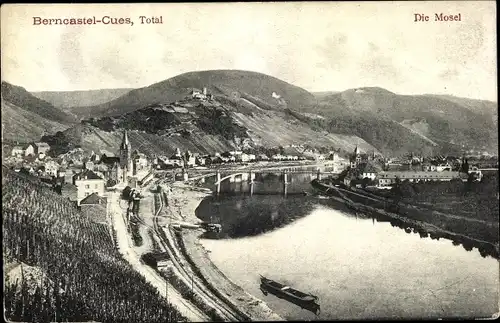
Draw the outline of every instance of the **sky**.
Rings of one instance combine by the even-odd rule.
[[[497,101],[496,30],[496,5],[494,1],[406,2],[337,2],[218,3],[127,4],[2,5],[1,12],[2,79],[31,91],[53,91],[144,87],[185,72],[215,69],[232,69],[249,70],[268,74],[310,91],[336,91],[365,86],[378,86],[400,94],[443,94]],[[134,25],[33,25],[34,17],[49,18],[93,18],[100,19],[104,16],[130,18]],[[460,15],[461,21],[434,21],[435,14]],[[163,24],[141,24],[139,16],[162,17]],[[429,15],[429,21],[415,22],[415,13]]]

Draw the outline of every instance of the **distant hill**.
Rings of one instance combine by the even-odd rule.
[[[32,95],[22,87],[13,85],[6,82],[2,82],[2,96],[1,105],[2,127],[2,140],[24,142],[38,140],[45,133],[51,133],[66,129],[76,122],[76,119],[69,114],[63,112],[56,108],[51,104]]]
[[[65,124],[70,124],[76,121],[74,117],[67,113],[66,113],[55,107],[50,103],[34,96],[22,87],[14,85],[4,81],[2,81],[1,90],[2,99],[6,102],[13,104],[26,111],[34,113],[40,116],[40,117]]]
[[[321,130],[315,131],[307,124],[290,116],[285,110],[273,109],[253,103],[243,98],[233,98],[219,95],[213,101],[205,102],[189,98],[170,103],[152,105],[117,116],[86,119],[80,124],[55,135],[43,139],[49,143],[63,143],[59,153],[65,152],[65,147],[81,147],[88,150],[104,149],[113,152],[118,152],[123,130],[128,130],[132,147],[151,155],[156,154],[166,155],[174,153],[176,148],[203,153],[213,153],[236,149],[245,149],[255,147],[274,147],[295,144],[305,144],[318,147],[336,147],[351,152],[357,143],[364,152],[375,149],[362,139],[351,135],[327,133]]]
[[[413,152],[425,155],[442,154],[460,155],[465,148],[498,153],[498,138],[497,103],[493,102],[438,95],[400,95],[379,87],[366,87],[350,89],[342,92],[328,91],[313,94],[303,89],[268,75],[254,72],[235,70],[213,70],[185,73],[147,87],[132,90],[106,103],[67,110],[77,114],[82,123],[58,134],[53,140],[63,145],[112,150],[117,149],[123,129],[129,129],[136,146],[157,154],[173,151],[177,148],[210,153],[228,149],[261,146],[271,147],[280,145],[301,144],[316,147],[328,147],[351,151],[358,142],[364,150],[376,150],[390,156]],[[202,90],[205,86],[215,99],[208,104],[190,97],[192,89]],[[17,91],[22,98],[25,92]]]
[[[299,112],[315,113],[324,117],[329,121],[321,122],[321,126],[328,131],[358,135],[382,151],[397,153],[414,149],[428,153],[457,153],[464,147],[496,151],[498,144],[498,128],[496,118],[497,104],[493,102],[431,95],[399,95],[384,89],[375,87],[367,87],[352,89],[326,96],[318,100],[318,105],[302,107]],[[419,140],[427,142],[415,144]]]
[[[43,134],[47,134],[67,129],[70,126],[45,118],[44,118],[37,114],[23,109],[9,102],[2,101],[1,107],[2,111],[2,141],[12,141],[27,142],[39,140]]]
[[[328,96],[339,93],[341,91],[320,91],[318,92],[310,92],[318,99],[322,99]]]
[[[486,100],[478,100],[447,95],[432,95],[426,95],[436,97],[450,101],[455,103],[476,113],[487,115],[491,115],[496,123],[498,120],[498,103]]]
[[[94,106],[111,101],[127,93],[133,89],[129,88],[119,88],[117,89],[105,89],[81,91],[53,91],[31,92],[34,96],[50,103],[54,106],[77,116],[81,116],[80,109],[82,107]]]
[[[116,99],[104,104],[87,108],[87,116],[106,116],[119,115],[139,109],[152,104],[161,103],[167,103],[182,99],[194,88],[201,90],[206,87],[211,94],[232,97],[250,97],[261,103],[273,106],[281,106],[286,105],[292,108],[313,104],[317,101],[312,94],[301,88],[290,84],[268,75],[255,72],[236,70],[211,70],[185,73],[147,87],[133,90]],[[273,92],[279,96],[282,100],[273,97]]]

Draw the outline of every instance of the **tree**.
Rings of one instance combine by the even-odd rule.
[[[398,204],[402,197],[401,183],[401,179],[399,177],[395,177],[395,182],[393,186],[390,191],[393,193],[394,201],[395,199],[396,204]]]
[[[362,183],[362,187],[365,188],[369,185],[372,184],[372,180],[370,178],[366,177],[364,179],[363,177]]]
[[[130,186],[126,186],[123,190],[121,195],[122,199],[129,200],[131,192],[131,190],[132,190]]]
[[[461,166],[460,171],[461,173],[465,173],[468,174],[469,170],[469,166],[468,161],[469,160],[465,159]]]

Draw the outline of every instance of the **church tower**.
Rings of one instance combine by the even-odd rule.
[[[133,170],[132,152],[131,145],[128,138],[127,131],[125,130],[123,135],[122,142],[120,146],[120,165],[123,171],[125,180],[128,176],[132,176]]]
[[[351,155],[350,160],[350,166],[351,168],[355,168],[359,165],[361,161],[361,157],[360,152],[357,144],[356,146],[353,155]]]

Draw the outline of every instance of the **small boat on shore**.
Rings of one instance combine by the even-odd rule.
[[[300,291],[260,275],[261,277],[261,283],[260,288],[264,295],[271,293],[280,298],[285,299],[303,308],[313,312],[318,316],[320,312],[320,305],[317,303],[318,297],[314,295],[310,294],[304,293]]]

